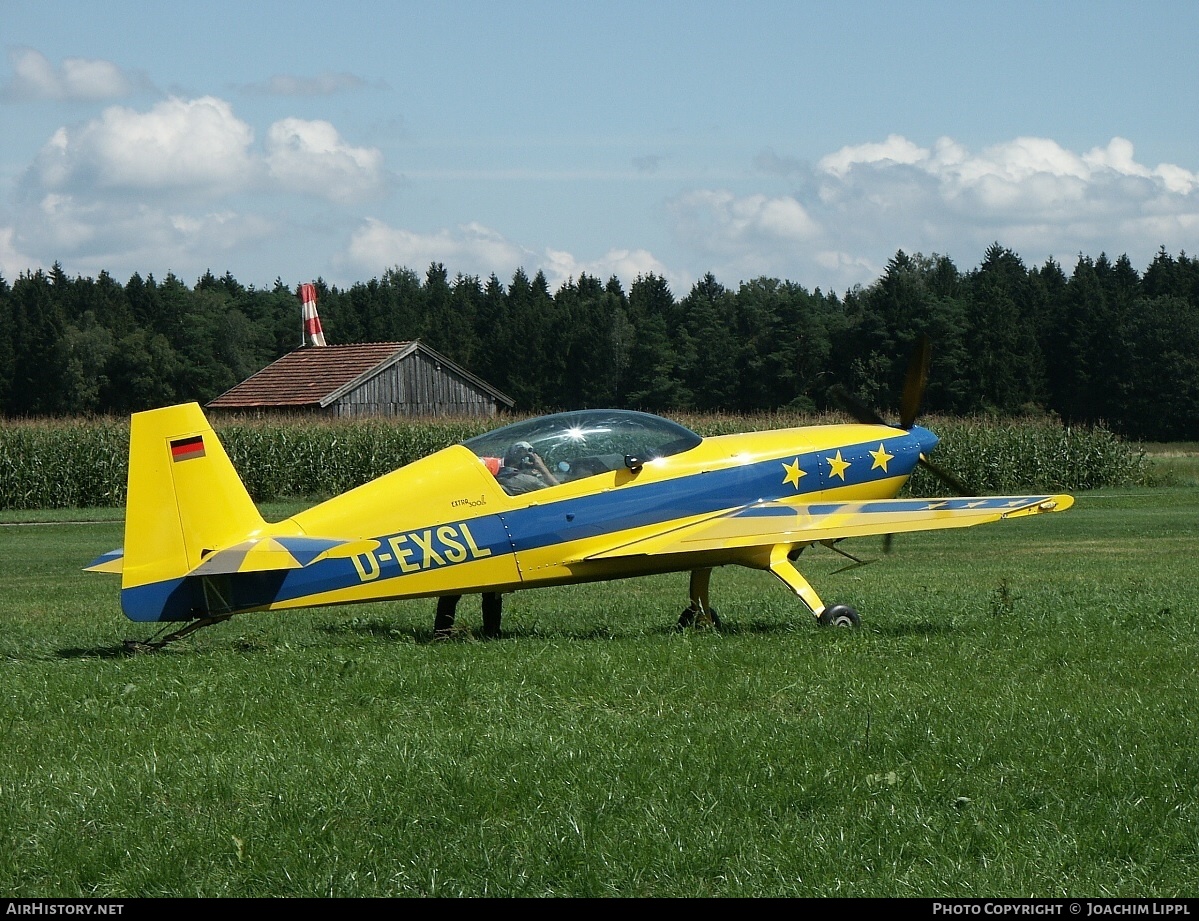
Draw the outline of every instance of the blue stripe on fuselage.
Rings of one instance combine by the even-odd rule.
[[[882,442],[893,456],[885,469],[873,465],[879,441],[804,453],[640,485],[632,484],[602,492],[515,510],[504,514],[515,551],[519,552],[544,546],[716,512],[769,499],[786,499],[820,490],[908,476],[919,460],[917,441],[902,434]],[[847,463],[844,480],[830,477],[829,458],[838,455]],[[797,458],[803,475],[795,486],[786,482],[787,465],[793,465]]]

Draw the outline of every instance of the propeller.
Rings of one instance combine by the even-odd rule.
[[[900,407],[899,429],[909,430],[914,426],[923,398],[931,362],[931,344],[927,335],[921,335],[909,360]],[[831,391],[833,396],[846,412],[861,423],[896,427],[863,401],[837,385]],[[918,462],[932,475],[955,495],[966,496],[975,494],[962,480],[930,460],[922,452]]]
[[[962,480],[942,467],[941,467],[930,460],[922,453],[919,458],[919,463],[956,496],[972,496],[976,493]]]
[[[921,335],[909,360],[901,401],[899,427],[908,431],[914,426],[924,395],[931,362],[931,344],[927,335]],[[847,413],[861,423],[878,425],[895,426],[865,403],[838,385],[832,389],[832,395]],[[918,461],[924,468],[955,495],[968,496],[973,494],[969,487],[959,478],[930,460],[925,454],[921,452]],[[891,552],[893,534],[885,534],[883,544],[883,553]]]
[[[931,345],[927,335],[922,335],[918,341],[909,362],[901,402],[900,426],[906,430],[913,426],[921,405],[927,382],[931,359]]]

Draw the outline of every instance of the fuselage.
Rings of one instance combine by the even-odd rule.
[[[629,458],[628,463],[522,495],[508,495],[480,456],[465,445],[454,445],[278,523],[267,525],[263,534],[300,555],[310,540],[338,542],[334,549],[313,553],[305,565],[277,570],[226,574],[206,587],[230,611],[278,609],[538,587],[729,564],[757,565],[738,547],[696,555],[594,558],[612,548],[763,500],[791,504],[895,497],[919,461],[937,442],[928,430],[848,423],[704,438],[686,451],[649,459]],[[161,611],[166,585],[127,589],[122,603],[132,619],[184,619],[183,607]],[[183,604],[196,604],[197,591],[174,590]]]

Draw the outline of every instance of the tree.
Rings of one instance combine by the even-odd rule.
[[[680,369],[685,389],[691,393],[694,408],[704,411],[733,409],[738,399],[738,366],[730,352],[730,344],[735,342],[734,325],[737,298],[709,273],[694,285],[679,305],[686,346],[680,358]]]
[[[178,362],[174,351],[164,334],[139,329],[118,341],[110,356],[107,366],[108,386],[102,394],[102,401],[114,412],[125,414],[177,402],[180,397],[173,384],[178,377]]]
[[[422,300],[423,314],[419,335],[429,346],[448,355],[452,352],[454,341],[461,333],[451,312],[451,302],[452,294],[445,265],[432,262],[426,274]]]
[[[633,338],[629,353],[629,366],[622,382],[624,389],[622,402],[626,407],[660,411],[672,406],[690,406],[691,394],[684,386],[679,371],[679,358],[671,332],[676,305],[666,280],[661,276],[650,274],[637,277],[630,289],[628,312]]]
[[[582,274],[577,283],[568,280],[555,295],[551,337],[562,357],[561,378],[557,383],[557,406],[561,408],[590,408],[613,406],[617,400],[621,358],[619,345],[625,321],[622,300],[603,286],[597,277]]]
[[[475,315],[476,338],[480,345],[474,372],[506,393],[509,385],[508,374],[509,366],[506,357],[510,350],[512,334],[507,294],[494,272],[489,278],[483,290]]]
[[[544,383],[546,379],[560,379],[560,369],[556,367],[557,359],[551,357],[548,336],[552,314],[552,304],[544,276],[540,273],[531,281],[522,269],[517,269],[507,290],[508,328],[501,337],[496,357],[501,379],[506,382],[504,389],[522,410],[533,410],[556,404],[558,395],[549,392]]]
[[[972,359],[967,369],[975,406],[983,410],[1008,414],[1025,412],[1044,406],[1047,393],[1045,384],[1043,359],[1034,332],[1034,290],[1022,261],[1011,251],[994,244],[988,250],[983,263],[969,278],[967,307],[968,329],[966,344]]]
[[[89,311],[83,318],[80,327],[69,323],[57,345],[55,364],[60,370],[61,377],[58,404],[55,408],[56,413],[73,414],[94,414],[104,410],[103,397],[109,385],[107,367],[115,347],[113,335],[109,330],[97,323],[94,315]]]
[[[61,354],[58,344],[65,327],[49,277],[40,270],[31,273],[22,274],[14,285],[10,299],[13,349],[12,373],[6,412],[11,415],[47,415],[57,413],[63,405],[61,390]],[[61,285],[61,273],[55,273]]]
[[[928,337],[932,347],[933,372],[928,378],[923,405],[925,411],[961,412],[971,405],[972,396],[966,386],[969,353],[966,340],[969,323],[965,284],[954,263],[946,256],[908,255],[901,250],[890,260],[882,277],[867,289],[847,295],[846,334],[832,337],[837,343],[838,367],[849,369],[849,380],[843,384],[886,416],[893,414],[900,403],[911,354],[923,335]]]
[[[1115,394],[1113,424],[1130,438],[1160,441],[1185,441],[1199,439],[1199,306],[1173,295],[1143,298],[1121,324],[1117,335],[1127,353],[1126,370],[1121,379],[1109,383]]]
[[[977,268],[964,276],[947,256],[897,253],[875,284],[851,289],[841,299],[776,278],[755,278],[730,292],[709,272],[678,302],[663,277],[639,276],[627,296],[618,279],[579,275],[551,293],[544,274],[515,271],[508,291],[494,274],[484,282],[433,263],[423,277],[401,266],[343,292],[316,279],[320,316],[331,342],[424,340],[515,399],[522,411],[591,406],[742,411],[831,408],[830,387],[839,382],[891,417],[898,404],[911,346],[921,334],[933,340],[933,363],[924,404],[925,411],[1016,413],[1047,406],[1072,424],[1103,422],[1136,438],[1187,437],[1195,413],[1195,311],[1199,309],[1199,261],[1161,250],[1140,278],[1127,257],[1081,256],[1069,278],[1054,259],[1030,272],[1015,253],[995,243]],[[0,410],[9,416],[132,411],[183,399],[206,400],[303,343],[298,291],[277,278],[272,289],[259,291],[207,270],[190,288],[169,272],[161,283],[134,273],[123,286],[103,271],[97,278],[69,278],[58,263],[49,271],[22,274],[11,286],[0,277]]]
[[[808,292],[798,285],[769,278],[758,278],[742,284],[735,299],[733,334],[738,347],[733,353],[738,380],[735,402],[729,407],[751,412],[782,407],[810,410],[814,407],[812,395],[826,368],[831,349],[823,314],[816,306]]]

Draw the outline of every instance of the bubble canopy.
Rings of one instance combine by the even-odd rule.
[[[684,452],[700,444],[702,438],[682,425],[656,415],[629,410],[593,409],[558,413],[521,421],[467,440],[461,443],[481,458],[504,458],[510,447],[519,442],[526,442],[562,480],[571,480]]]

